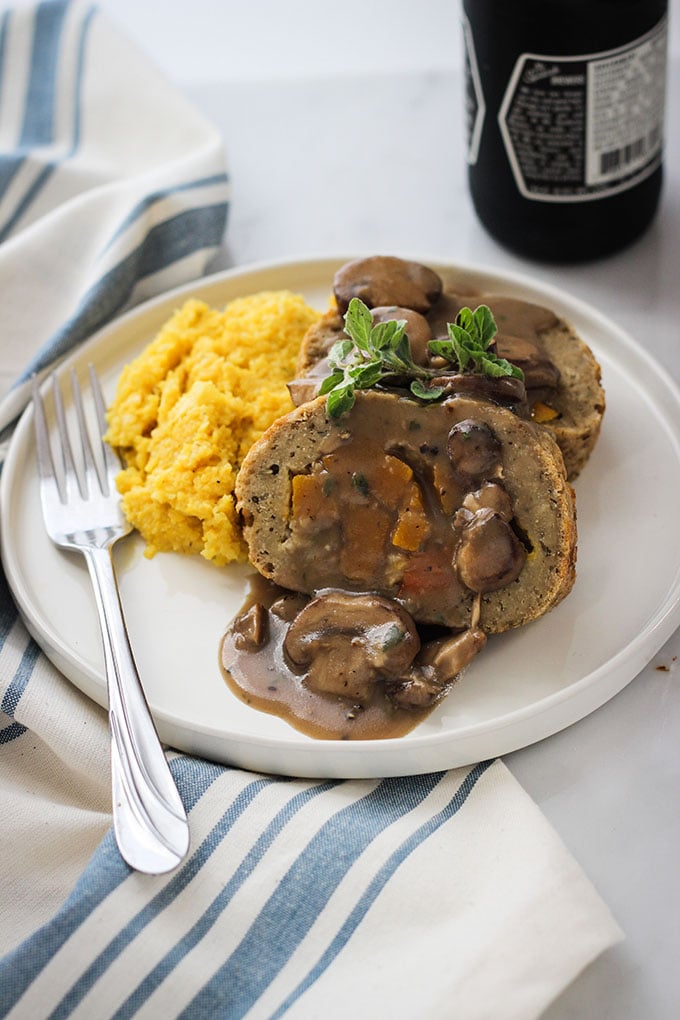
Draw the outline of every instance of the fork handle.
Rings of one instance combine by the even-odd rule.
[[[112,798],[114,830],[121,855],[133,869],[150,874],[162,874],[176,867],[186,855],[189,847],[189,828],[186,814],[168,765],[145,698],[126,628],[112,558],[112,546],[83,549],[94,589],[102,636],[108,692],[111,747]]]

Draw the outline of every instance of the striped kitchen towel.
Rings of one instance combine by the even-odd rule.
[[[228,184],[221,136],[93,5],[83,0],[50,0],[0,11],[0,290],[3,302],[2,362],[0,375],[0,430],[11,424],[28,399],[27,377],[48,365],[128,305],[201,275],[223,238],[228,201]]]
[[[621,935],[608,910],[540,813],[499,760],[440,774],[367,781],[307,780],[257,775],[175,754],[171,766],[190,817],[192,848],[189,858],[170,876],[133,874],[121,859],[111,831],[107,715],[62,677],[26,632],[0,571],[0,1016],[16,1018],[204,1017],[379,1018],[534,1018],[582,969]],[[0,425],[7,433],[26,400],[25,379],[41,371],[125,306],[201,273],[224,233],[228,186],[219,136],[95,10],[83,2],[56,0],[0,14],[0,287],[3,298]]]
[[[171,875],[153,877],[131,872],[118,853],[109,823],[106,714],[68,684],[34,646],[6,600],[0,619],[4,641],[0,655],[3,689],[18,691],[5,706],[2,784],[3,824],[1,828],[0,1016],[16,1019],[129,1017],[168,1018],[292,1018],[440,1020],[526,1020],[537,1016],[588,962],[621,937],[609,912],[541,814],[500,760],[439,774],[365,781],[309,780],[258,775],[177,755],[170,764],[189,814],[193,846],[188,860]]]

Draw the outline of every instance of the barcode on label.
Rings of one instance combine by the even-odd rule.
[[[647,135],[639,138],[619,148],[605,152],[600,154],[600,174],[605,175],[620,170],[637,161],[648,153],[654,150],[659,141],[659,129],[655,128]]]

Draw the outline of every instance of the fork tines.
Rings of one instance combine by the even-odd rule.
[[[78,494],[85,500],[91,493],[91,485],[97,484],[102,494],[108,497],[120,464],[103,437],[107,428],[105,404],[99,381],[94,368],[89,365],[89,376],[96,422],[96,444],[92,440],[92,430],[88,424],[82,392],[75,369],[70,371],[76,433],[79,438],[79,462],[74,455],[66,410],[57,374],[53,372],[50,376],[54,413],[59,441],[54,446],[50,442],[46,410],[37,377],[33,376],[33,397],[37,454],[40,475],[43,480],[53,479],[61,503],[65,503]]]

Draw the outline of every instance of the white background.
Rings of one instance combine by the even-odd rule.
[[[369,72],[450,71],[462,66],[459,0],[343,0],[342,4],[317,0],[129,0],[102,0],[98,6],[111,14],[173,80],[181,84],[284,78],[288,79]],[[677,0],[671,0],[671,53],[680,57],[680,24]]]

